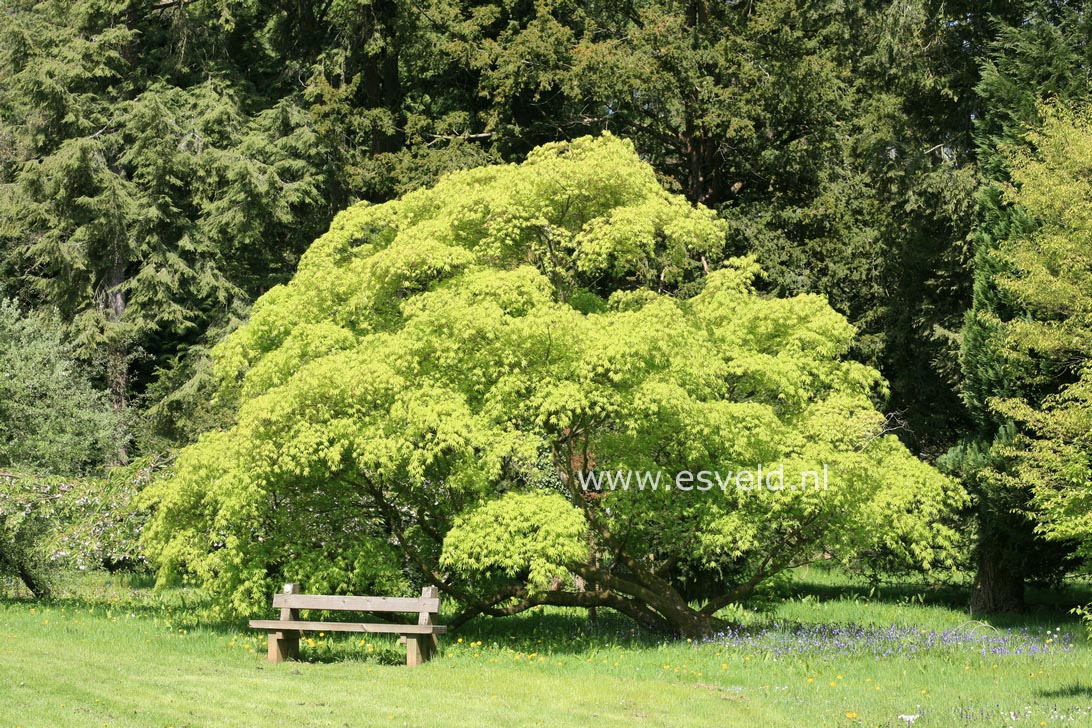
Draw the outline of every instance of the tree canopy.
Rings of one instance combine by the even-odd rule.
[[[1088,488],[1092,466],[1088,439],[1092,420],[1092,308],[1092,292],[1089,206],[1092,202],[1092,186],[1088,174],[1092,167],[1092,116],[1087,108],[1074,110],[1055,103],[1042,109],[1042,127],[1027,134],[1027,147],[1011,151],[1012,183],[1005,191],[1007,201],[1034,223],[1002,243],[997,253],[1004,265],[996,280],[1000,293],[1023,314],[995,321],[1000,333],[1002,366],[1022,373],[1029,385],[1023,392],[998,392],[988,401],[996,412],[1022,425],[1019,436],[1010,439],[1004,452],[1016,463],[1007,473],[1007,486],[1023,489],[1030,495],[1027,507],[1040,534],[1074,546],[1078,555],[1092,557],[1092,500]]]
[[[259,608],[277,580],[304,578],[317,589],[369,592],[395,583],[404,573],[435,584],[464,602],[470,613],[508,613],[542,603],[615,607],[645,624],[697,634],[716,624],[714,613],[773,575],[826,552],[848,559],[882,553],[926,567],[948,563],[957,534],[944,520],[964,499],[960,487],[908,453],[874,407],[885,386],[877,371],[847,358],[855,330],[820,297],[769,298],[756,293],[754,261],[724,257],[725,226],[713,212],[665,191],[628,142],[607,135],[543,146],[522,163],[449,174],[433,187],[388,203],[351,207],[308,249],[293,280],[258,299],[249,321],[213,352],[222,392],[237,412],[232,428],[207,434],[181,454],[176,475],[149,492],[158,511],[146,541],[167,575],[182,569],[214,588],[229,608],[246,612]],[[783,467],[786,490],[724,488],[592,491],[581,486],[589,471],[719,471],[727,476],[761,464]],[[802,472],[829,470],[829,489],[797,488]],[[691,590],[699,575],[716,586],[701,595]]]

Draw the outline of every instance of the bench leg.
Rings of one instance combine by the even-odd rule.
[[[435,644],[435,637],[432,635],[407,635],[405,638],[407,650],[407,666],[416,666],[428,661],[433,655]]]
[[[294,631],[272,632],[268,632],[268,661],[273,662],[282,662],[286,660],[294,660],[298,658],[299,640],[299,633]]]

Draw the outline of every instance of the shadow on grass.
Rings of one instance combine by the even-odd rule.
[[[672,638],[664,634],[639,628],[629,618],[610,610],[600,610],[594,619],[589,619],[587,610],[572,608],[551,608],[526,612],[515,616],[502,618],[480,617],[468,623],[445,638],[449,642],[461,639],[466,643],[480,642],[484,645],[510,648],[518,652],[533,652],[559,654],[585,654],[596,649],[605,649],[619,646],[634,647],[651,647]]]
[[[1085,698],[1092,698],[1092,685],[1077,683],[1071,684],[1047,690],[1039,690],[1035,693],[1038,697],[1046,699]]]
[[[141,618],[169,622],[175,627],[200,630],[227,635],[234,635],[248,630],[246,620],[216,618],[209,609],[210,601],[202,592],[188,588],[173,588],[160,591],[155,590],[155,575],[139,572],[85,572],[65,578],[57,584],[53,595],[48,598],[35,598],[25,588],[11,587],[0,589],[0,606],[11,606],[53,608],[87,612],[109,616],[132,615]]]
[[[338,639],[318,650],[301,645],[299,656],[294,662],[306,664],[368,664],[382,666],[406,666],[406,655],[404,646],[399,651],[397,643],[386,648],[370,652],[363,651],[348,644],[348,640]]]
[[[827,567],[812,567],[811,572],[800,571],[789,590],[789,596],[796,598],[811,597],[822,602],[845,601],[868,601],[885,604],[911,606],[937,606],[968,613],[968,617],[999,628],[1012,628],[1064,624],[1076,624],[1081,620],[1069,612],[1075,607],[1092,603],[1092,584],[1079,582],[1068,583],[1060,587],[1029,585],[1026,594],[1026,608],[1021,612],[989,614],[975,613],[970,615],[971,583],[909,581],[872,585],[863,577],[859,577]]]

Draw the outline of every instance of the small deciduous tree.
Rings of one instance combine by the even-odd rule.
[[[64,568],[83,570],[104,568],[110,571],[139,568],[146,565],[138,545],[147,514],[136,507],[136,496],[150,479],[163,470],[166,460],[143,460],[124,467],[114,468],[104,476],[63,477],[43,475],[19,475],[0,471],[0,577],[18,578],[37,598],[51,595],[57,573]]]
[[[884,418],[872,404],[884,384],[875,370],[844,358],[855,330],[821,298],[810,294],[782,300],[758,296],[751,283],[761,273],[750,259],[723,259],[725,227],[711,211],[665,191],[628,142],[609,136],[540,147],[521,165],[487,167],[446,176],[435,186],[384,205],[352,207],[308,250],[293,281],[262,296],[248,322],[214,351],[224,398],[237,408],[235,426],[207,434],[181,454],[175,476],[152,486],[149,495],[158,510],[145,541],[165,577],[184,569],[214,589],[225,606],[246,612],[260,607],[279,580],[295,578],[311,588],[366,592],[398,588],[406,578],[431,582],[466,604],[465,614],[510,614],[540,604],[614,608],[649,626],[697,635],[717,626],[716,612],[775,574],[828,553],[847,559],[875,549],[927,566],[943,562],[956,537],[943,516],[964,500],[961,490],[883,433]],[[801,483],[803,472],[829,470],[828,489],[739,488],[588,490],[591,471],[719,471],[723,477],[760,464],[782,465],[786,484]],[[698,575],[711,584],[693,605],[689,585]]]
[[[998,396],[989,402],[996,412],[1022,425],[1019,436],[1012,437],[1005,451],[1016,466],[1003,473],[1005,483],[1031,495],[1026,507],[1035,521],[1037,532],[1049,539],[1067,544],[1083,559],[1092,558],[1092,438],[1092,249],[1088,244],[1092,233],[1092,180],[1092,111],[1086,105],[1073,108],[1058,104],[1042,107],[1042,128],[1027,134],[1028,145],[1011,154],[1013,184],[1006,188],[1006,200],[1035,223],[1001,244],[997,254],[1005,265],[997,277],[998,288],[1021,314],[995,323],[1002,343],[1002,364],[1023,373],[1030,386],[1023,396]]]

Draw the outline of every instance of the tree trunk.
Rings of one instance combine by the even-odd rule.
[[[374,22],[369,31],[366,45],[379,46],[378,52],[368,48],[362,64],[364,106],[368,109],[384,109],[396,123],[401,123],[400,112],[402,93],[399,67],[398,4],[390,0],[380,0],[373,5]],[[370,152],[372,156],[397,151],[401,146],[399,132],[375,127],[372,131],[371,147]]]
[[[686,162],[686,196],[691,203],[714,204],[718,195],[716,145],[701,121],[703,105],[699,89],[693,87],[684,93],[684,122],[679,136]],[[703,0],[691,0],[686,6],[686,26],[690,32],[692,46],[695,51],[702,46],[702,37],[709,24],[709,9]]]
[[[714,159],[715,153],[715,145],[713,141],[703,136],[701,130],[688,121],[683,137],[683,141],[687,158],[687,197],[692,203],[715,204],[718,192]]]
[[[590,604],[614,608],[635,618],[639,616],[633,611],[639,608],[641,613],[639,621],[647,625],[655,624],[679,635],[689,637],[700,637],[716,632],[726,626],[722,620],[694,608],[667,582],[630,560],[628,564],[631,573],[624,576],[583,564],[569,564],[570,571],[601,587],[601,591],[585,592],[591,600]]]
[[[107,373],[113,409],[118,418],[118,444],[117,457],[118,463],[124,465],[128,463],[127,439],[128,430],[125,421],[127,413],[129,378],[129,355],[127,337],[120,328],[127,304],[122,286],[125,281],[125,263],[119,256],[112,267],[106,295],[106,317],[113,331],[107,331]]]
[[[1022,612],[1024,606],[1024,580],[1021,566],[1016,557],[1004,543],[990,539],[979,546],[978,566],[970,606],[972,613]]]
[[[36,577],[34,573],[24,564],[18,565],[18,574],[20,578],[35,597],[39,599],[44,599],[50,597],[50,590],[48,584]]]
[[[699,638],[720,631],[726,626],[723,621],[695,610],[683,601],[666,594],[654,604],[642,599],[607,588],[583,591],[550,590],[531,594],[526,587],[510,584],[491,597],[472,605],[449,622],[449,628],[455,630],[478,615],[501,617],[514,615],[540,605],[593,608],[598,607],[611,608],[631,618],[642,627],[651,631],[695,638]],[[441,585],[441,590],[446,591],[446,585]]]

